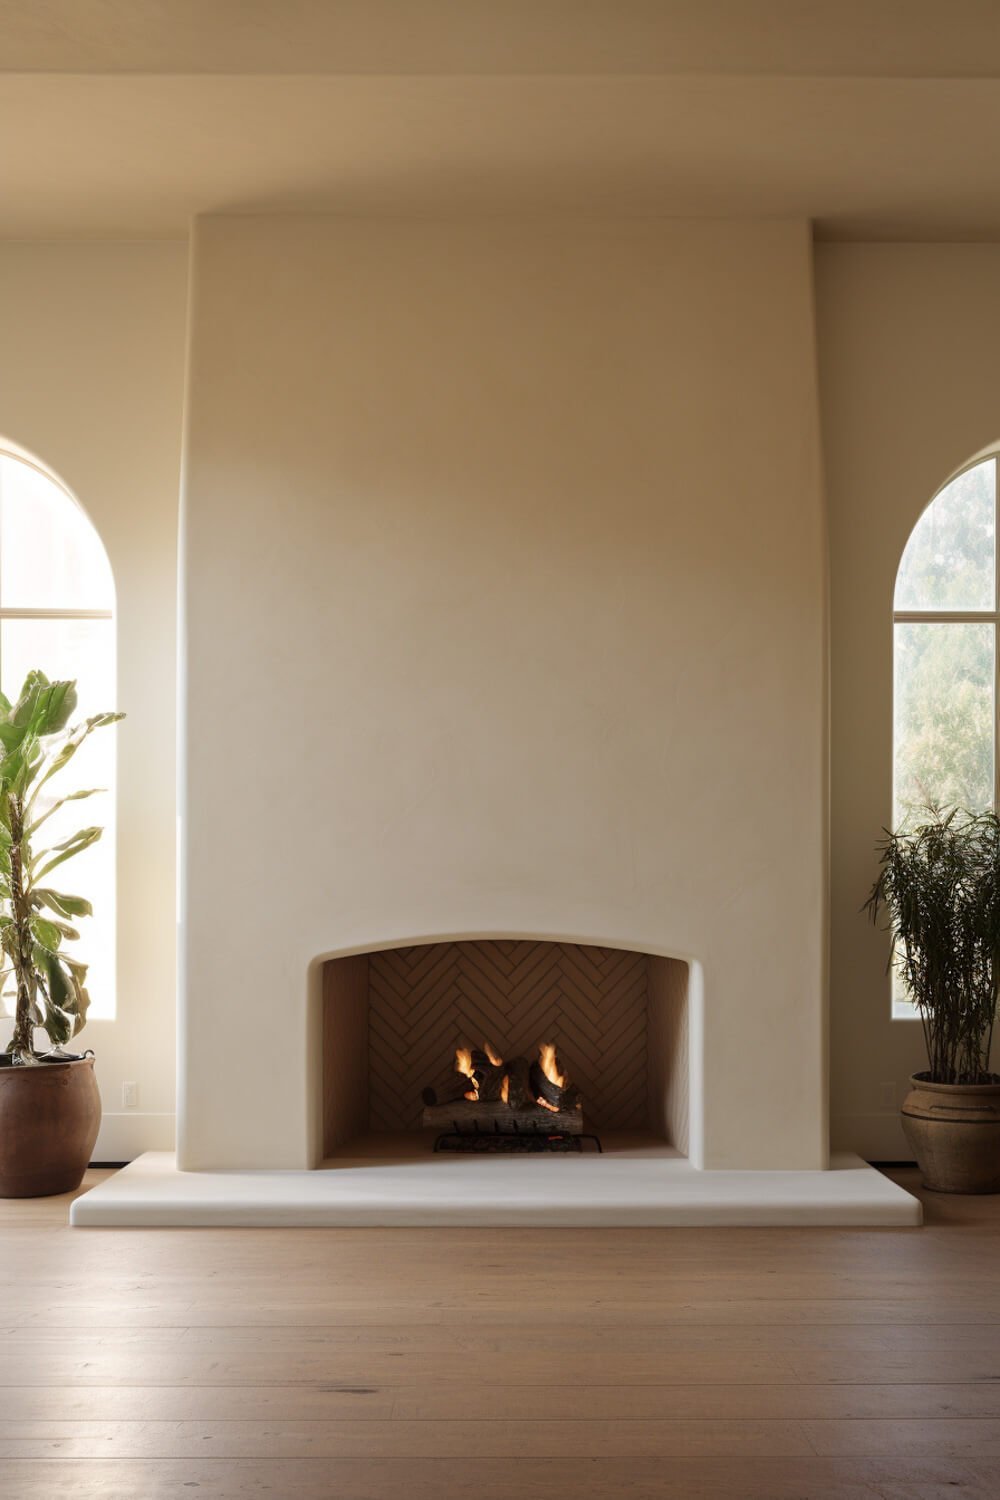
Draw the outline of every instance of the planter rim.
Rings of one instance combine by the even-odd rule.
[[[71,1068],[86,1065],[93,1066],[95,1061],[94,1053],[77,1058],[44,1062],[40,1060],[38,1066],[46,1071],[64,1068]],[[34,1076],[35,1068],[31,1066],[5,1064],[0,1067],[0,1079],[7,1076]]]
[[[975,1084],[965,1083],[943,1083],[932,1081],[927,1071],[913,1073],[910,1079],[911,1085],[915,1088],[947,1094],[1000,1095],[1000,1076],[996,1076],[996,1082]]]

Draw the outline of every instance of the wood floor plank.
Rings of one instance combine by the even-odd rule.
[[[1,1206],[0,1500],[140,1500],[199,1491],[218,1500],[240,1497],[465,1500],[474,1469],[476,1500],[570,1494],[580,1500],[941,1500],[995,1500],[1000,1493],[1000,1201],[930,1197],[923,1230],[433,1231],[69,1231],[65,1198]]]
[[[663,1420],[596,1419],[589,1421],[378,1421],[116,1421],[82,1422],[54,1416],[44,1421],[0,1421],[0,1462],[12,1458],[187,1458],[211,1456],[221,1458],[451,1458],[473,1465],[487,1458],[558,1458],[563,1459],[701,1456],[806,1456],[815,1452],[800,1423],[783,1419]],[[974,1452],[985,1455],[995,1451],[980,1445]]]
[[[476,1466],[475,1493],[484,1500],[549,1500],[560,1492],[579,1500],[995,1500],[1000,1491],[1000,1463],[918,1459],[848,1460],[813,1458],[740,1459],[616,1459],[604,1461],[562,1459],[484,1460]],[[0,1497],[4,1500],[143,1500],[174,1500],[186,1494],[211,1496],[211,1500],[342,1500],[383,1500],[402,1494],[409,1500],[433,1500],[468,1492],[469,1476],[455,1474],[455,1460],[335,1460],[309,1459],[92,1460],[13,1460],[0,1467]]]
[[[312,1298],[271,1296],[254,1304],[254,1326],[292,1328],[393,1326],[468,1325],[471,1310],[485,1323],[502,1323],[508,1328],[533,1329],[543,1320],[548,1327],[585,1321],[589,1326],[658,1328],[688,1325],[730,1326],[783,1324],[948,1325],[1000,1326],[1000,1297],[984,1306],[980,1295],[934,1297],[925,1290],[921,1297],[784,1299],[756,1297],[747,1300],[692,1298],[636,1302],[575,1298],[561,1304],[511,1306],[504,1298],[477,1299],[473,1307],[453,1302],[433,1306],[414,1300],[335,1298],[318,1293]],[[46,1292],[45,1306],[6,1306],[1,1317],[9,1334],[18,1328],[59,1338],[63,1329],[94,1330],[205,1327],[246,1327],[246,1297],[203,1297],[193,1287],[170,1298],[158,1287],[130,1291],[126,1300],[118,1289],[97,1296],[92,1287],[78,1297],[68,1297],[57,1288]]]
[[[277,1380],[287,1384],[379,1385],[396,1383],[462,1386],[473,1380],[485,1383],[518,1384],[542,1390],[566,1377],[566,1357],[539,1349],[533,1357],[530,1348],[504,1357],[484,1346],[466,1365],[432,1351],[426,1354],[371,1350],[363,1344],[343,1348],[321,1346],[279,1360],[253,1347],[226,1352],[209,1347],[184,1349],[179,1345],[97,1343],[85,1340],[63,1349],[4,1345],[6,1357],[0,1369],[0,1388],[76,1384],[170,1385],[267,1384]],[[630,1356],[609,1363],[596,1350],[577,1360],[574,1372],[583,1384],[597,1384],[612,1379],[624,1385],[642,1385],[650,1382],[684,1384],[792,1381],[796,1378],[782,1355],[710,1350],[668,1356],[658,1353]]]
[[[46,1421],[56,1410],[63,1418],[80,1421],[303,1420],[468,1420],[483,1421],[705,1419],[962,1418],[1000,1418],[1000,1383],[965,1382],[948,1385],[740,1384],[585,1386],[574,1384],[546,1387],[542,1403],[537,1389],[473,1383],[423,1386],[242,1385],[190,1386],[16,1386],[5,1389],[2,1409],[6,1420]]]

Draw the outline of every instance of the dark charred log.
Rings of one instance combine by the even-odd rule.
[[[487,1061],[484,1068],[474,1063],[474,1070],[479,1099],[484,1102],[495,1102],[500,1101],[504,1079],[507,1074],[506,1066],[494,1066]]]
[[[532,1089],[530,1079],[530,1065],[527,1059],[520,1057],[509,1060],[505,1065],[509,1081],[508,1103],[512,1109],[522,1109],[535,1103],[536,1096]]]
[[[430,1107],[436,1104],[445,1104],[464,1099],[466,1094],[473,1090],[474,1085],[471,1079],[463,1074],[456,1072],[449,1076],[447,1082],[437,1088],[428,1087],[423,1090],[422,1098],[425,1105]]]
[[[555,1108],[559,1108],[563,1095],[562,1088],[550,1081],[542,1069],[538,1061],[533,1061],[530,1066],[529,1077],[533,1098],[543,1100]]]
[[[560,1108],[562,1112],[582,1109],[582,1097],[578,1086],[570,1082],[561,1092]]]

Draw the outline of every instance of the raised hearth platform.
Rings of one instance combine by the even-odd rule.
[[[71,1207],[71,1224],[82,1227],[389,1227],[487,1226],[491,1227],[740,1226],[913,1226],[921,1224],[920,1202],[854,1155],[836,1155],[829,1171],[698,1171],[669,1147],[656,1143],[617,1147],[612,1139],[604,1155],[506,1157],[416,1156],[403,1147],[372,1154],[338,1156],[316,1171],[259,1171],[179,1172],[172,1153],[147,1153],[81,1197]]]

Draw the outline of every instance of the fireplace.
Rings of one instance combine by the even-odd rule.
[[[433,1151],[518,1154],[582,1149],[585,1143],[603,1151],[598,1136],[584,1130],[583,1101],[580,1088],[567,1074],[554,1042],[541,1042],[537,1057],[503,1056],[487,1042],[482,1048],[460,1046],[455,1049],[454,1068],[443,1084],[424,1088],[422,1125],[437,1130]]]
[[[323,975],[324,1148],[327,1157],[406,1138],[413,1149],[487,1149],[486,1135],[497,1150],[567,1149],[575,1136],[585,1145],[610,1149],[646,1137],[668,1143],[686,1155],[688,1086],[687,963],[629,950],[567,942],[493,938],[409,945],[328,960]]]
[[[406,1223],[565,1224],[878,1221],[892,1184],[860,1166],[828,1172],[825,526],[818,436],[809,230],[805,223],[592,222],[208,215],[194,225],[181,531],[180,970],[177,1164],[139,1163],[74,1209],[81,1222]],[[648,1143],[628,1152],[474,1160],[430,1151],[421,1090],[452,1071],[455,1047],[491,1044],[500,1056],[534,1058],[549,1041],[580,1091],[584,1126],[609,1146],[632,1133]],[[542,938],[541,961],[576,969],[524,1027],[502,963]],[[637,966],[633,1022],[588,973],[587,957]],[[492,943],[500,995],[483,982],[470,1015],[473,959]],[[352,1160],[355,1142],[405,1142],[402,1159]],[[277,807],[250,817],[273,784]]]

